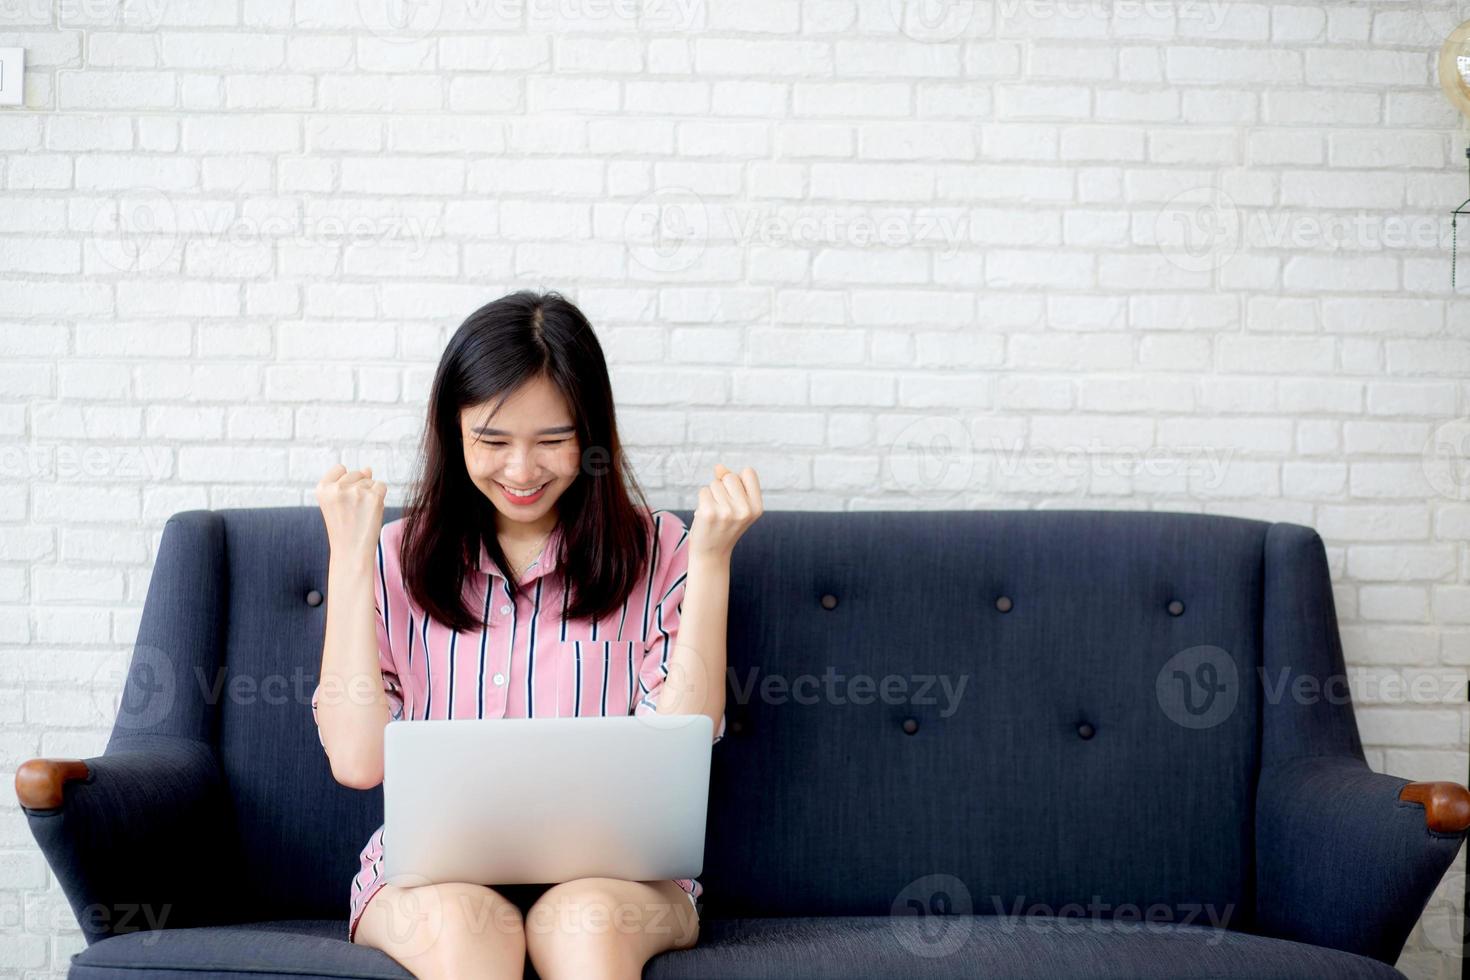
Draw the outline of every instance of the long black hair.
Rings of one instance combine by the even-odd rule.
[[[464,463],[461,410],[495,400],[494,411],[521,385],[543,376],[561,392],[572,415],[580,453],[578,474],[556,503],[562,533],[555,574],[566,577],[568,619],[605,618],[620,607],[645,572],[654,532],[646,500],[622,454],[606,360],[592,327],[580,310],[557,292],[522,290],[488,303],[467,317],[445,347],[432,385],[423,445],[423,468],[403,512],[404,526],[400,556],[406,588],[416,603],[433,619],[462,633],[482,625],[483,615],[464,588],[467,576],[479,558],[481,544],[517,594],[525,588],[504,571],[509,567],[496,533],[495,506],[471,480]]]

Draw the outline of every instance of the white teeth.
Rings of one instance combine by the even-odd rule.
[[[546,484],[543,484],[531,490],[523,492],[513,490],[502,484],[502,489],[512,496],[523,497],[528,497],[533,495],[543,489]]]

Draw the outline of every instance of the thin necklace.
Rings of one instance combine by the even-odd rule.
[[[545,545],[550,536],[551,532],[548,532],[543,538],[540,544],[540,548],[527,563],[519,567],[512,566],[515,578],[518,580],[531,565],[535,564],[540,557],[545,548]]]

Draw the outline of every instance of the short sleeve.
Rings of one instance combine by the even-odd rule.
[[[404,702],[400,680],[396,666],[390,626],[396,619],[406,622],[407,612],[406,592],[403,588],[396,548],[396,535],[390,536],[386,527],[380,535],[376,558],[374,581],[374,606],[380,671],[382,675],[384,690],[393,721],[403,718]],[[320,743],[326,749],[320,730],[318,706],[321,686],[320,681],[313,692],[311,700],[312,715]]]
[[[380,535],[377,552],[375,601],[376,621],[380,669],[393,720],[401,720],[404,713],[404,696],[396,663],[397,659],[392,639],[393,635],[406,636],[408,628],[408,601],[401,571],[398,548],[402,526],[401,522],[395,521],[384,528]]]
[[[687,527],[677,514],[667,511],[654,511],[652,515],[656,526],[654,538],[655,552],[651,557],[652,572],[644,602],[646,619],[643,632],[643,657],[638,671],[639,697],[634,710],[635,715],[648,715],[657,713],[657,700],[668,673],[668,663],[676,644],[689,561]],[[726,722],[723,714],[711,744],[717,743],[724,737]]]

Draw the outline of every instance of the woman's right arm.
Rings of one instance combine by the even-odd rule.
[[[319,686],[314,698],[314,715],[334,779],[350,788],[367,789],[380,784],[383,775],[384,729],[393,717],[381,667],[374,598],[377,552],[386,486],[371,479],[371,468],[349,472],[338,463],[322,479],[316,489],[331,546],[326,594],[326,624]]]

